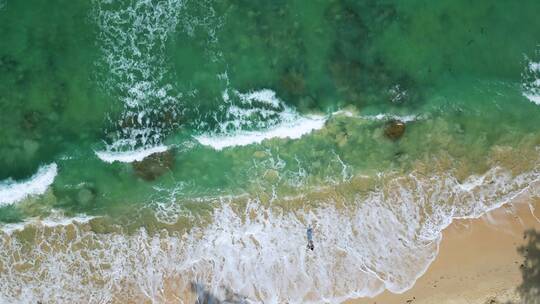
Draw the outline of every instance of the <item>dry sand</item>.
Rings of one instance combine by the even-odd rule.
[[[485,215],[479,219],[469,220],[456,220],[448,228],[443,231],[443,238],[440,247],[439,255],[423,276],[419,278],[413,288],[402,294],[394,294],[386,292],[374,298],[364,298],[348,301],[347,304],[395,304],[399,303],[422,304],[486,304],[504,303],[510,300],[517,301],[519,297],[515,288],[522,283],[520,268],[523,258],[517,251],[517,247],[525,243],[523,232],[532,228],[540,231],[540,223],[534,216],[540,219],[540,198],[518,198],[514,203],[506,205]],[[536,209],[532,214],[528,202]]]

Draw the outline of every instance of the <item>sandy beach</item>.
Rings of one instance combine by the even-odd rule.
[[[394,294],[386,292],[374,298],[362,298],[345,302],[349,304],[395,304],[399,303],[422,304],[434,303],[443,304],[476,304],[517,303],[521,300],[516,289],[522,282],[522,274],[520,270],[524,258],[517,250],[519,246],[525,244],[524,232],[530,229],[540,230],[540,198],[529,199],[519,198],[513,204],[508,204],[485,215],[478,219],[464,220],[456,220],[448,228],[443,231],[443,239],[440,245],[439,255],[423,276],[418,279],[414,287],[402,294]],[[536,209],[533,214],[530,208],[529,203]]]

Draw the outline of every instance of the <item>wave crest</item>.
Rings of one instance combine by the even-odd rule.
[[[16,181],[9,179],[0,182],[0,206],[12,204],[20,201],[30,196],[35,195],[43,194],[53,182],[58,172],[56,163],[54,163],[40,167],[34,175],[25,181]]]
[[[522,86],[523,86],[523,90],[522,94],[528,99],[535,104],[540,105],[540,61],[538,62],[529,59],[526,66],[525,70],[522,74],[523,81]]]
[[[218,150],[228,147],[239,146],[260,143],[264,140],[274,138],[284,138],[297,139],[314,130],[320,129],[325,125],[326,117],[319,115],[310,115],[302,116],[278,98],[273,90],[263,89],[246,93],[241,93],[237,91],[232,91],[233,99],[227,89],[223,94],[223,99],[228,107],[224,118],[220,120],[215,131],[195,136],[193,137],[200,143]]]

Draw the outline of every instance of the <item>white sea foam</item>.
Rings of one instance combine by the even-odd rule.
[[[11,234],[16,231],[21,231],[31,225],[36,226],[50,227],[65,226],[73,224],[84,224],[97,217],[83,214],[71,217],[66,217],[60,212],[56,210],[52,210],[52,214],[42,219],[38,218],[30,218],[26,219],[22,222],[18,223],[13,223],[0,225],[0,230],[7,234]]]
[[[461,188],[466,191],[470,191],[477,187],[481,186],[484,181],[485,176],[471,176],[468,178],[462,183],[460,185]]]
[[[351,117],[355,117],[357,116],[353,111],[347,110],[339,110],[332,113],[332,116],[340,116]]]
[[[332,116],[343,116],[352,118],[356,118],[374,121],[398,120],[405,122],[410,122],[419,120],[424,119],[424,115],[416,115],[412,114],[408,115],[399,115],[395,114],[381,113],[374,115],[360,115],[348,110],[339,110],[332,113]]]
[[[529,70],[533,72],[537,72],[540,73],[540,62],[529,62]]]
[[[325,125],[326,117],[319,115],[301,115],[278,98],[273,90],[266,89],[244,93],[233,91],[225,90],[222,96],[227,108],[226,117],[218,122],[218,127],[216,131],[194,136],[198,142],[218,150],[228,147],[239,146],[260,143],[264,140],[274,138],[284,138],[297,139],[315,130],[320,129]]]
[[[99,28],[98,45],[103,55],[98,64],[104,73],[100,75],[102,87],[120,101],[123,108],[119,118],[110,116],[111,124],[106,131],[107,137],[105,151],[121,153],[125,151],[145,149],[163,144],[164,138],[178,128],[181,123],[179,117],[189,111],[198,112],[197,107],[183,100],[188,96],[196,96],[197,88],[189,88],[181,93],[175,83],[175,68],[166,54],[166,46],[176,30],[183,31],[193,38],[196,34],[197,43],[201,42],[206,34],[205,53],[209,60],[218,61],[221,53],[216,47],[217,37],[216,32],[223,23],[222,16],[215,11],[210,1],[169,0],[159,1],[148,0],[128,1],[93,0],[94,8],[92,16]]]
[[[536,62],[529,60],[524,72],[522,74],[523,82],[522,84],[523,90],[522,94],[528,99],[535,104],[540,105],[540,62]]]
[[[83,214],[80,215],[71,217],[57,216],[53,215],[40,220],[39,221],[40,224],[47,227],[65,226],[70,225],[76,223],[86,223],[95,218],[97,218],[95,216],[91,216]]]
[[[265,103],[273,106],[274,107],[279,107],[281,102],[276,96],[275,92],[271,90],[267,89],[261,89],[263,90],[253,91],[242,94],[243,93],[238,93],[241,99],[245,101],[246,102],[257,101]]]
[[[524,96],[534,103],[538,105],[540,105],[540,94],[526,93],[524,93]],[[540,83],[539,86],[540,88]]]
[[[95,151],[95,154],[102,160],[106,162],[111,163],[115,162],[115,161],[128,163],[142,160],[151,154],[163,152],[167,151],[167,146],[162,145],[154,147],[144,148],[129,151],[122,152],[108,151]]]
[[[274,138],[284,138],[297,139],[315,130],[321,129],[324,125],[326,118],[323,116],[308,115],[310,116],[299,116],[296,120],[284,122],[265,130],[259,131],[242,131],[229,135],[201,135],[193,137],[203,145],[210,146],[216,150],[220,150],[227,147],[242,146],[253,144],[260,143],[264,140]]]
[[[421,119],[421,116],[417,115],[403,115],[385,114],[379,113],[381,114],[374,115],[370,115],[360,116],[360,118],[368,120],[398,120],[404,122],[410,122],[415,121]]]
[[[109,155],[108,159],[124,161],[123,151],[133,150],[132,154],[145,149],[162,144],[164,133],[175,127],[174,120],[179,114],[180,106],[179,99],[181,95],[166,78],[170,73],[164,47],[171,33],[177,26],[184,1],[174,0],[159,1],[143,0],[139,1],[117,2],[94,0],[95,11],[93,17],[100,30],[98,44],[103,54],[103,58],[100,62],[106,72],[100,76],[102,87],[119,99],[124,108],[119,119],[112,122],[108,135],[107,151],[116,152],[116,156]],[[165,114],[168,118],[163,120]]]
[[[16,181],[9,179],[0,182],[0,206],[16,203],[30,196],[44,193],[53,182],[57,174],[57,165],[54,163],[40,167],[35,175],[24,181]]]
[[[216,299],[225,300],[230,293],[242,303],[336,303],[349,298],[375,295],[387,289],[393,292],[403,292],[412,286],[417,278],[424,273],[437,254],[442,230],[456,218],[474,218],[502,205],[525,191],[529,185],[539,182],[540,174],[536,171],[515,176],[500,168],[493,168],[480,177],[470,178],[474,186],[466,187],[451,175],[429,175],[413,172],[409,174],[382,177],[382,189],[357,197],[340,209],[336,208],[338,202],[330,201],[315,209],[293,212],[282,212],[264,207],[256,200],[250,200],[244,209],[236,210],[222,197],[221,206],[215,210],[210,224],[205,227],[196,227],[184,235],[161,233],[150,235],[143,229],[131,234],[97,234],[86,228],[72,230],[59,225],[45,238],[36,240],[34,247],[25,246],[15,238],[0,235],[3,248],[0,259],[5,271],[0,274],[0,297],[16,303],[31,303],[37,300],[66,303],[81,302],[165,302],[171,286],[184,298],[193,282]],[[315,251],[306,251],[305,228],[313,224]],[[23,260],[10,253],[15,251],[25,255]],[[24,275],[17,275],[19,269],[24,269]],[[25,261],[36,261],[28,266]],[[185,297],[184,302],[194,302]]]

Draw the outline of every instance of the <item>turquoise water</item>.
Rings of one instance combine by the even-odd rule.
[[[347,298],[374,295],[385,289],[396,292],[408,289],[436,255],[440,232],[455,217],[474,217],[503,203],[536,181],[539,173],[540,115],[540,22],[538,1],[498,3],[459,1],[179,1],[6,1],[0,3],[0,222],[3,228],[0,267],[0,302],[23,302],[38,299],[92,302],[93,287],[104,302],[173,302],[173,294],[189,295],[189,282],[198,282],[220,297],[224,288],[255,302],[341,301]],[[133,270],[143,264],[155,270],[153,278],[108,273],[120,259],[130,261],[124,268]],[[82,267],[73,256],[91,256],[97,270],[77,275],[72,271],[53,272],[51,264],[66,265],[70,270]],[[314,257],[303,251],[305,227],[313,224],[320,249]],[[135,248],[155,248],[151,240],[175,246],[176,253],[163,248],[163,257],[132,254]],[[18,269],[11,253],[20,250],[40,263]],[[379,257],[377,248],[387,241],[395,244],[397,253]],[[58,274],[59,280],[26,278],[28,274],[42,271]],[[405,123],[404,133],[394,137],[387,132],[398,121]],[[61,246],[63,237],[78,244],[75,254]],[[298,270],[277,257],[286,256],[305,267]],[[350,270],[360,274],[352,283],[341,282]],[[279,269],[287,279],[280,282],[271,269]],[[331,229],[345,225],[341,240]],[[358,266],[343,269],[342,261]],[[97,292],[108,285],[111,294]],[[250,276],[257,266],[263,274]],[[63,252],[57,259],[48,253]],[[126,285],[115,285],[113,277]],[[194,262],[195,252],[203,257]]]

